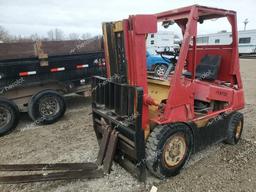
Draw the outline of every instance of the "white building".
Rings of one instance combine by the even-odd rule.
[[[256,53],[256,29],[254,30],[239,31],[239,53],[242,54],[249,54]],[[198,35],[197,42],[200,45],[214,45],[218,44],[222,45],[229,44],[232,42],[232,36],[231,32],[220,32],[218,33],[202,35]]]
[[[149,34],[148,33],[147,42],[147,50],[152,54],[156,54],[156,51],[162,51],[167,50],[165,51],[172,50],[178,46],[180,46],[176,43],[180,41],[180,40],[173,32],[167,31],[158,31],[160,32]]]

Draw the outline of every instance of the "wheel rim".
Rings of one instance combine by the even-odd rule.
[[[168,167],[173,167],[178,165],[184,160],[187,149],[186,140],[184,135],[182,134],[176,134],[169,138],[164,147],[163,156],[165,163]]]
[[[157,69],[157,75],[159,76],[163,76],[165,74],[166,68],[163,66],[159,66]]]
[[[42,98],[39,103],[39,114],[40,112],[41,116],[46,117],[53,116],[57,114],[59,112],[60,108],[59,103],[57,99],[57,98],[51,96],[47,96],[43,98]]]
[[[4,127],[5,126],[10,122],[11,118],[11,114],[9,110],[5,108],[0,106],[0,128]]]
[[[237,126],[236,128],[235,137],[237,139],[239,139],[241,135],[242,129],[242,122],[240,121]]]

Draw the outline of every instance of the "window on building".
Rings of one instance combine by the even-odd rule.
[[[154,34],[151,34],[151,38],[154,38]]]
[[[151,40],[151,45],[154,45],[154,40]]]
[[[247,44],[251,42],[251,38],[249,37],[245,37],[247,38],[239,38],[239,44]]]
[[[215,44],[219,44],[220,43],[220,39],[215,39]]]
[[[197,39],[197,43],[200,44],[208,44],[209,42],[209,37],[207,36],[203,37],[198,37]]]

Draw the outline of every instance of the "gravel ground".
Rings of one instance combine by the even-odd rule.
[[[256,60],[249,60],[243,59],[241,62],[241,69],[244,82],[246,101],[246,107],[243,111],[245,115],[245,124],[243,137],[240,143],[235,146],[220,144],[211,147],[193,156],[189,163],[178,176],[162,181],[150,176],[145,184],[137,182],[132,176],[119,166],[114,164],[111,174],[103,178],[91,180],[71,181],[62,181],[12,185],[0,185],[0,192],[16,192],[45,191],[49,192],[94,191],[149,191],[154,184],[158,189],[158,191],[241,191],[255,191],[256,187],[256,126],[255,121],[256,111],[255,107],[256,103]],[[22,115],[20,123],[16,131],[4,137],[0,137],[0,160],[1,164],[14,163],[37,163],[70,162],[82,162],[95,161],[98,150],[98,145],[93,130],[90,112],[90,99],[77,96],[70,96],[66,98],[68,105],[68,109],[64,117],[58,122],[52,125],[44,126],[37,126],[30,120],[26,114]],[[7,173],[1,173],[2,176]]]

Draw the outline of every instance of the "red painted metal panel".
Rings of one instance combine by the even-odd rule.
[[[142,34],[144,35],[150,33],[156,33],[157,31],[157,17],[154,15],[137,15],[133,17],[133,29],[135,32],[135,33],[139,35]]]
[[[194,87],[192,81],[189,83],[182,78],[182,71],[183,71],[189,48],[190,41],[193,36],[196,36],[196,32],[195,28],[197,27],[197,21],[193,19],[197,17],[197,7],[192,7],[183,40],[178,61],[173,78],[171,80],[171,84],[169,94],[164,112],[162,119],[167,120],[167,122],[176,122],[182,119],[186,122],[190,120],[195,116],[192,110],[188,110],[188,109],[193,109],[194,98],[193,93],[194,95]],[[187,109],[186,114],[185,112],[179,113],[180,111],[184,111],[182,110]],[[187,107],[185,109],[185,104]]]
[[[229,102],[231,105],[231,102],[233,98],[234,90],[231,88],[222,86],[222,87],[213,83],[200,81],[201,80],[195,80],[195,99],[208,102],[213,101],[220,101]]]
[[[199,64],[201,59],[206,55],[219,55],[221,56],[221,60],[220,69],[218,76],[218,79],[223,81],[227,81],[231,82],[233,77],[232,78],[232,74],[230,72],[232,64],[231,61],[232,54],[232,50],[231,46],[222,46],[216,45],[218,46],[198,46],[197,49],[197,57],[195,62],[197,66]],[[194,62],[193,61],[193,56],[194,52],[192,48],[190,48],[188,55],[188,63]],[[192,66],[193,65],[188,65],[188,70],[192,72],[193,71]]]

